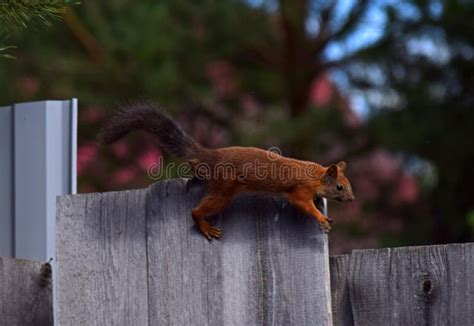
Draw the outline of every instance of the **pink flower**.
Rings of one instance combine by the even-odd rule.
[[[328,105],[334,94],[334,87],[327,75],[325,75],[315,80],[314,79],[310,94],[311,102],[318,106],[323,106]]]
[[[401,160],[394,155],[387,151],[382,149],[376,149],[371,155],[369,163],[374,177],[378,180],[382,182],[392,182],[398,175],[401,168]]]
[[[80,174],[87,168],[93,164],[97,157],[97,149],[96,145],[92,142],[89,142],[79,147],[77,153],[77,173]]]
[[[150,166],[154,164],[158,164],[159,166],[160,162],[161,152],[154,148],[152,148],[142,154],[138,159],[139,166],[144,170],[147,171]]]
[[[119,170],[113,175],[112,179],[113,183],[120,185],[124,185],[129,183],[134,180],[137,176],[137,170],[132,167],[128,167]]]
[[[405,203],[413,203],[417,200],[418,196],[418,187],[416,181],[414,177],[405,173],[403,173],[400,177],[392,198],[392,204],[397,205]]]

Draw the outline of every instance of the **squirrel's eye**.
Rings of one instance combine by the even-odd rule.
[[[342,191],[343,190],[343,186],[341,184],[337,184],[336,188],[338,191]]]

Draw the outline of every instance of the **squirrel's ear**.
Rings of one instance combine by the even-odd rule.
[[[338,173],[338,167],[335,165],[331,165],[327,170],[326,174],[330,177],[335,179],[336,177],[337,179]]]
[[[346,168],[347,164],[346,166],[346,162],[342,161],[341,160],[338,164],[337,162],[337,166],[341,172],[344,172]]]

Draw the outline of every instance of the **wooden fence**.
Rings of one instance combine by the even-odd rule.
[[[188,191],[184,180],[158,182],[148,189],[112,193],[66,196],[59,199],[57,227],[57,318],[61,325],[202,325],[291,325],[330,324],[331,317],[327,237],[319,229],[315,221],[298,213],[284,201],[269,197],[256,199],[252,196],[241,196],[215,221],[223,228],[224,238],[211,244],[194,229],[190,211],[202,197],[202,190],[195,188]]]
[[[332,305],[334,316],[334,325],[474,325],[474,243],[458,244],[371,250],[354,250],[351,255],[336,256],[330,258],[331,272]]]
[[[59,197],[57,209],[57,284],[56,319],[59,325],[331,325],[439,325],[474,325],[474,244],[355,251],[350,255],[328,258],[327,239],[314,220],[299,213],[282,199],[248,195],[240,197],[214,221],[223,228],[224,238],[209,244],[193,227],[191,211],[203,194],[200,188],[187,189],[185,180],[157,182],[147,189],[97,194],[85,194]]]
[[[10,326],[14,325],[29,326],[49,326],[53,324],[53,315],[50,264],[10,258],[0,258],[0,326]]]

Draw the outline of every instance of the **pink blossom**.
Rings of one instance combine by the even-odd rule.
[[[413,203],[417,200],[418,196],[418,187],[415,178],[407,173],[403,173],[398,180],[398,183],[394,192],[392,199],[392,205],[399,205],[405,203],[410,204],[408,203]]]
[[[136,178],[137,174],[137,172],[135,168],[131,167],[127,167],[119,170],[112,176],[112,179],[113,183],[120,185],[124,185],[131,182],[132,181]]]
[[[390,182],[398,176],[401,166],[401,160],[394,155],[387,151],[382,149],[377,149],[372,152],[369,162],[372,174],[376,179],[382,182]]]
[[[84,144],[78,148],[77,155],[77,173],[80,174],[87,168],[93,164],[97,157],[97,149],[96,145],[92,142],[87,142],[89,143]]]
[[[160,162],[161,152],[155,148],[151,148],[140,155],[138,159],[139,166],[144,170],[148,170],[149,167],[153,164],[160,164]]]
[[[323,75],[323,76],[314,80],[312,85],[311,90],[310,96],[311,102],[318,106],[323,106],[328,105],[334,94],[334,87],[331,81],[327,75]]]

